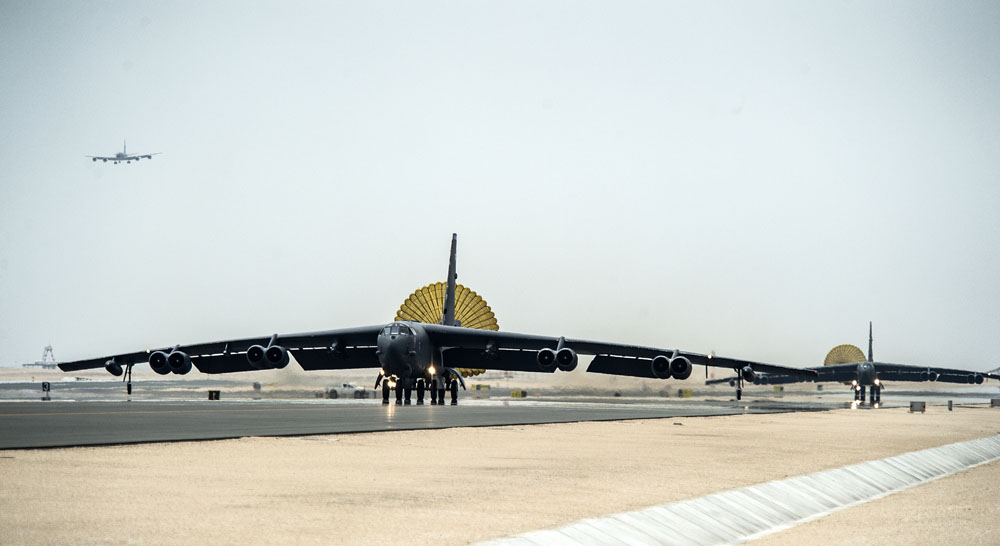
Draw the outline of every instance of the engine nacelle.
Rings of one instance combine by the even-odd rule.
[[[670,360],[670,370],[673,377],[679,380],[687,379],[691,374],[693,370],[693,367],[690,361],[686,358],[682,356],[678,356]]]
[[[183,375],[189,372],[192,367],[192,363],[190,357],[185,353],[181,351],[172,351],[167,358],[167,362],[172,372],[176,374]]]
[[[116,362],[112,359],[107,361],[105,365],[105,369],[114,376],[120,376],[123,374],[123,370],[121,366]]]
[[[751,366],[747,365],[741,370],[741,374],[744,380],[751,383],[755,381],[756,377],[756,373]]]
[[[554,371],[556,364],[556,352],[553,350],[548,348],[544,348],[539,350],[536,356],[536,360],[540,369],[545,372]]]
[[[651,372],[653,376],[659,379],[667,379],[671,377],[670,363],[670,359],[662,354],[652,359],[651,366]]]
[[[170,374],[171,370],[168,360],[168,354],[162,351],[155,351],[150,356],[148,361],[152,370],[158,374],[164,375]]]
[[[269,367],[266,358],[266,349],[260,345],[254,345],[248,348],[246,355],[249,364],[256,369],[265,369]]]
[[[269,367],[277,369],[282,369],[289,363],[290,359],[288,350],[283,347],[275,345],[273,345],[265,351],[265,359]]]
[[[560,370],[565,372],[569,372],[573,370],[577,367],[578,359],[577,355],[574,350],[564,347],[556,352],[555,356],[557,365]]]

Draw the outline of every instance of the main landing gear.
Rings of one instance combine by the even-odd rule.
[[[377,385],[381,383],[382,393],[382,404],[387,406],[390,402],[390,393],[395,390],[395,404],[400,405],[412,405],[412,391],[416,390],[416,405],[424,405],[425,395],[429,393],[430,405],[445,405],[446,393],[450,393],[451,405],[458,405],[458,398],[459,380],[455,378],[445,380],[437,377],[427,380],[422,378],[416,379],[400,379],[393,381],[380,376]]]
[[[880,385],[875,385],[871,387],[869,397],[869,403],[872,405],[880,403],[882,386]],[[854,400],[860,404],[864,404],[866,396],[866,386],[862,385],[854,387],[855,395]]]

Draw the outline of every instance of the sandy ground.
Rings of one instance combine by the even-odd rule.
[[[0,451],[0,544],[235,544],[258,543],[329,544],[460,544],[565,524],[580,518],[630,510],[953,442],[1000,434],[1000,410],[985,408],[932,409],[927,414],[910,414],[903,410],[839,410],[834,412],[414,431],[297,438],[249,438],[222,441],[45,450]],[[972,529],[970,537],[997,536],[996,503],[998,465],[993,464],[827,518],[787,532],[792,544],[810,541],[834,544],[853,535],[849,524],[860,521],[878,528],[879,540],[921,543],[953,537],[962,525]],[[908,521],[936,521],[907,541],[903,541]],[[927,490],[963,519],[941,518],[941,505],[927,500]],[[908,505],[895,500],[914,496]],[[764,540],[782,540],[784,533]]]

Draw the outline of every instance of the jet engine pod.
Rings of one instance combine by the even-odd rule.
[[[289,352],[283,347],[274,345],[266,349],[265,356],[268,366],[273,368],[280,369],[285,367],[289,362]]]
[[[167,360],[168,364],[172,372],[176,374],[183,375],[189,372],[192,367],[192,363],[190,357],[185,353],[181,351],[173,351],[168,355]]]
[[[745,381],[753,383],[756,377],[756,373],[750,365],[746,365],[741,371],[742,376]]]
[[[105,369],[114,376],[121,376],[123,373],[122,367],[116,362],[112,359],[107,361],[105,365]]]
[[[555,356],[557,365],[560,370],[567,372],[574,370],[577,366],[578,360],[577,354],[572,349],[565,347],[556,352]]]
[[[554,371],[556,364],[556,352],[553,350],[548,348],[544,348],[539,350],[536,356],[536,359],[540,369],[545,372]]]
[[[149,358],[149,364],[152,370],[158,374],[162,375],[166,375],[172,371],[168,362],[168,357],[166,353],[162,351],[154,351]]]
[[[246,356],[249,363],[254,369],[265,369],[269,367],[265,357],[266,349],[259,345],[252,345],[247,351]]]
[[[687,358],[680,356],[673,358],[670,362],[670,370],[673,377],[679,380],[687,379],[691,375],[693,368],[691,363]]]
[[[661,355],[654,358],[651,363],[651,371],[654,377],[661,379],[667,379],[671,377],[670,365],[670,361],[668,357]]]

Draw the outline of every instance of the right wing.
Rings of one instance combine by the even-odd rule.
[[[275,336],[274,343],[287,349],[304,370],[369,368],[380,367],[375,353],[377,336],[384,325],[371,326]],[[247,360],[246,352],[253,345],[267,346],[272,339],[268,336],[157,348],[59,364],[59,368],[66,372],[105,367],[110,362],[123,366],[147,362],[151,354],[156,351],[169,352],[173,350],[182,351],[190,357],[192,365],[204,373],[215,374],[255,370]]]
[[[596,355],[586,371],[590,372],[651,378],[655,378],[651,366],[652,360],[658,356],[676,356],[685,358],[692,364],[738,370],[750,365],[756,372],[772,372],[800,376],[808,379],[816,376],[817,372],[744,360],[669,349],[624,344],[476,329],[429,324],[422,325],[437,347],[444,349],[445,364],[452,367],[541,372],[536,359],[539,349],[556,349],[559,343],[581,355]]]

